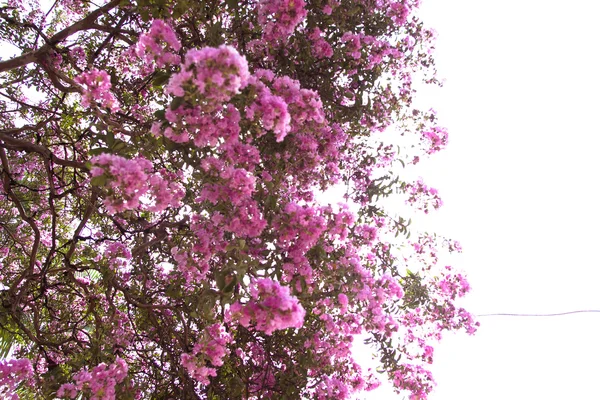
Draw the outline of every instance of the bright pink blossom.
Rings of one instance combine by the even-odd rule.
[[[115,155],[104,153],[91,159],[93,167],[91,171],[92,177],[102,177],[107,181],[104,185],[108,188],[109,196],[105,198],[104,204],[108,212],[113,214],[126,210],[141,208],[154,212],[161,212],[169,206],[177,207],[185,194],[183,188],[175,181],[166,181],[162,176],[170,176],[165,172],[161,175],[151,173],[153,168],[152,164],[144,158],[139,158],[131,160]],[[145,195],[149,196],[146,204],[141,204],[141,198]]]
[[[165,90],[165,94],[170,94],[181,98],[186,93],[195,96],[206,111],[213,110],[231,98],[247,85],[249,77],[248,65],[246,59],[230,46],[223,45],[217,48],[207,47],[200,49],[192,49],[187,52],[180,72],[172,76]]]
[[[116,386],[125,380],[128,372],[128,365],[118,356],[113,364],[107,365],[104,363],[99,364],[90,371],[85,368],[80,371],[73,376],[74,383],[63,384],[58,390],[56,394],[58,398],[65,398],[74,399],[80,394],[86,394],[90,400],[113,400],[117,399],[117,395]]]
[[[33,368],[29,359],[16,359],[0,361],[0,392],[7,396],[6,398],[12,400],[18,400],[19,396],[15,392],[19,384],[33,375]]]
[[[169,64],[179,65],[180,61],[180,57],[175,53],[181,49],[181,44],[176,34],[171,26],[162,20],[154,20],[149,32],[141,35],[136,48],[136,53],[139,57],[143,57],[147,62],[151,61],[155,61],[157,67],[161,68]]]
[[[205,330],[201,338],[193,347],[192,352],[181,354],[181,363],[190,375],[193,378],[202,384],[209,385],[209,376],[216,376],[216,367],[223,365],[223,360],[228,352],[227,346],[232,340],[231,335],[225,331],[224,326],[218,323],[208,326]]]
[[[81,74],[74,79],[78,84],[82,85],[82,99],[81,104],[85,107],[89,107],[97,102],[103,107],[110,109],[111,112],[117,112],[120,108],[119,103],[113,94],[110,90],[112,86],[109,74],[106,71],[94,69]]]
[[[266,278],[258,279],[251,283],[250,290],[250,300],[244,304],[237,302],[231,306],[230,311],[232,318],[237,318],[242,325],[246,327],[252,327],[270,336],[276,330],[291,328],[300,328],[303,324],[305,314],[305,310],[296,298],[290,295],[289,288],[282,286],[276,281]]]
[[[263,25],[264,33],[264,39],[268,41],[277,41],[287,39],[293,33],[295,29],[302,21],[306,17],[307,13],[304,0],[259,0],[258,5],[258,21]]]

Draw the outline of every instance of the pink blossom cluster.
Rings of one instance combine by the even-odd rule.
[[[390,2],[389,7],[387,11],[387,16],[392,18],[393,22],[398,25],[402,25],[406,22],[407,18],[411,11],[408,0],[402,0],[400,1],[396,1]]]
[[[323,36],[323,32],[318,28],[313,28],[308,35],[308,37],[312,43],[312,47],[311,49],[313,56],[317,58],[317,59],[330,58],[332,57],[334,53],[331,45]]]
[[[197,147],[216,146],[223,159],[252,168],[258,161],[258,151],[252,144],[240,142],[240,113],[234,104],[224,104],[248,84],[250,77],[246,61],[236,50],[228,46],[222,46],[218,48],[191,49],[186,56],[186,61],[179,73],[174,75],[165,89],[165,94],[185,97],[186,101],[177,107],[170,107],[166,110],[164,120],[153,123],[151,131],[156,136],[162,134],[169,139],[178,143],[186,143],[191,140]]]
[[[384,58],[389,57],[393,59],[401,58],[400,52],[386,40],[381,40],[369,35],[365,35],[362,40],[362,41],[367,48],[367,62],[364,68],[368,70],[372,69],[383,62]]]
[[[433,154],[443,149],[447,145],[448,139],[448,134],[446,128],[436,126],[426,131],[422,132],[422,139],[424,143],[427,154]]]
[[[259,0],[257,7],[258,9],[258,21],[263,27],[263,40],[270,42],[277,42],[287,39],[294,31],[297,26],[303,21],[307,14],[304,0]]]
[[[371,374],[363,374],[361,367],[353,359],[351,348],[354,336],[363,332],[363,318],[362,313],[351,312],[338,315],[336,311],[338,307],[327,297],[317,303],[317,307],[311,311],[319,318],[318,324],[323,324],[322,330],[308,337],[304,344],[306,351],[313,356],[320,367],[321,371],[309,371],[309,379],[316,378],[310,385],[314,389],[307,393],[309,398],[328,399],[349,399],[353,393],[365,390],[369,391],[379,386],[378,380]],[[326,369],[329,373],[323,374]],[[353,311],[357,310],[352,306]]]
[[[73,399],[82,394],[88,395],[90,400],[115,400],[117,397],[116,386],[125,380],[128,372],[128,367],[123,359],[117,357],[113,364],[107,365],[104,363],[99,364],[90,371],[85,368],[80,371],[73,376],[74,383],[63,384],[57,391],[57,397]]]
[[[66,12],[62,14],[66,16],[64,23],[68,25],[72,23],[75,18],[79,18],[84,15],[87,10],[86,3],[79,0],[60,0],[60,5]]]
[[[86,53],[84,48],[80,46],[76,46],[72,48],[71,48],[69,52],[69,55],[79,67],[85,65],[86,57]]]
[[[194,108],[180,107],[175,110],[168,109],[165,114],[166,121],[162,123],[156,122],[153,124],[151,132],[157,136],[162,132],[164,136],[177,143],[188,143],[191,139],[197,147],[201,147],[210,146],[215,147],[220,144],[220,139],[225,140],[221,145],[226,147],[239,140],[239,134],[240,130],[239,126],[240,116],[238,111],[233,105],[229,104],[225,109],[212,113],[205,113],[201,108]]]
[[[151,197],[151,203],[144,208],[151,212],[160,212],[169,207],[178,207],[181,205],[181,201],[185,195],[185,190],[183,186],[175,180],[179,175],[165,170],[161,170],[158,174],[153,174],[149,176],[148,183],[148,191]]]
[[[223,44],[219,48],[207,47],[200,49],[191,49],[187,52],[180,72],[173,75],[165,89],[165,94],[181,97],[188,96],[191,101],[195,101],[207,112],[221,107],[223,103],[228,101],[236,94],[247,85],[250,76],[246,59],[238,53],[235,48]]]
[[[405,189],[408,195],[407,203],[414,206],[425,213],[429,213],[430,208],[439,209],[443,204],[442,200],[439,195],[437,189],[428,186],[420,179],[415,182],[407,184]]]
[[[245,112],[247,118],[252,120],[258,117],[262,126],[263,130],[258,136],[262,136],[267,131],[273,131],[277,142],[281,142],[289,132],[291,128],[290,126],[291,118],[288,110],[288,106],[282,97],[273,94],[269,88],[255,76],[252,77],[251,82],[256,89],[258,93],[253,103],[246,107]]]
[[[118,242],[111,242],[106,246],[106,250],[104,252],[104,258],[108,261],[110,268],[114,271],[120,271],[128,266],[128,262],[131,258],[131,253],[128,247],[124,243]]]
[[[377,279],[377,287],[384,290],[386,298],[391,298],[402,299],[404,296],[404,291],[402,287],[399,283],[397,279],[394,279],[390,274],[385,274]]]
[[[181,44],[173,28],[166,22],[157,19],[153,21],[149,32],[141,35],[136,47],[136,53],[139,57],[144,58],[146,62],[155,61],[157,67],[161,68],[169,64],[178,65],[181,59],[177,53],[181,48]]]
[[[211,225],[219,225],[224,229],[235,234],[240,237],[248,236],[255,237],[261,233],[267,224],[256,201],[251,197],[255,189],[256,178],[246,168],[235,168],[227,162],[215,157],[207,157],[201,163],[201,167],[212,179],[212,183],[206,183],[195,201],[200,202],[206,201],[215,204],[229,204],[233,206],[227,217],[220,213],[214,213],[211,220]]]
[[[332,206],[322,208],[325,212],[331,215],[328,222],[328,235],[343,242],[345,242],[350,231],[350,228],[356,220],[356,215],[351,211],[350,211],[347,203],[338,203],[338,209],[335,213]]]
[[[423,233],[425,234],[419,234],[416,241],[410,242],[414,250],[414,254],[418,257],[419,264],[424,265],[435,265],[438,261],[438,253],[440,249],[440,245],[446,246],[450,249],[452,241],[439,236]]]
[[[177,269],[188,285],[200,282],[204,279],[210,268],[208,262],[204,259],[201,258],[192,252],[184,250],[174,246],[171,250],[172,255],[177,264]]]
[[[205,328],[203,335],[199,342],[194,345],[192,351],[181,355],[181,363],[193,379],[197,380],[200,384],[209,385],[209,376],[216,376],[216,367],[223,365],[223,358],[227,355],[228,351],[227,345],[232,341],[231,335],[227,332],[222,324],[216,323]]]
[[[208,171],[212,170],[218,173],[220,179],[220,183],[210,184],[206,184],[202,190],[197,201],[208,201],[214,204],[224,201],[228,201],[235,205],[239,205],[249,198],[255,190],[256,178],[245,169],[232,167],[215,158],[208,158],[202,161],[204,170]]]
[[[109,336],[109,340],[107,340],[107,345],[113,348],[126,348],[131,345],[135,337],[135,332],[128,314],[118,310],[114,310],[114,315],[105,316],[104,320],[110,328]]]
[[[299,131],[302,125],[313,122],[320,124],[326,122],[326,120],[322,102],[318,93],[312,90],[301,88],[300,82],[289,77],[285,76],[273,79],[273,89],[276,94],[282,97],[287,104],[293,119],[293,131]]]
[[[393,379],[393,385],[397,388],[409,391],[411,394],[411,399],[426,399],[428,393],[430,393],[433,388],[434,384],[432,373],[420,365],[406,363],[399,366],[399,369],[395,371],[392,377]]]
[[[250,341],[242,344],[235,349],[235,355],[243,364],[251,367],[252,374],[249,378],[248,383],[250,393],[264,392],[270,395],[269,391],[276,385],[276,379],[273,373],[274,368],[256,368],[271,362],[270,358],[274,355],[267,352],[257,341]],[[276,361],[279,366],[279,370],[285,371],[287,366],[286,363],[282,363],[279,357],[276,357]]]
[[[385,304],[399,300],[404,296],[404,292],[399,283],[387,274],[379,278],[369,277],[365,279],[361,289],[355,288],[355,300],[366,303],[366,309],[363,313],[366,319],[365,326],[369,330],[383,333],[386,337],[390,337],[399,330],[399,323],[396,317],[385,310]],[[360,272],[366,273],[365,270]]]
[[[341,400],[355,398],[351,396],[354,393],[374,390],[382,384],[370,373],[363,377],[361,367],[348,359],[335,367],[340,368],[337,373],[332,375],[327,375],[315,382],[314,387],[314,393],[312,398],[322,400]]]
[[[283,213],[280,220],[274,222],[274,227],[279,235],[278,241],[281,247],[287,248],[287,242],[305,251],[311,248],[319,238],[327,226],[326,221],[320,214],[320,209],[306,205],[300,205],[296,203],[288,203],[283,209]]]
[[[0,361],[0,394],[4,395],[6,399],[15,400],[19,399],[18,395],[14,392],[20,383],[29,378],[33,375],[33,368],[29,359],[24,358],[22,359],[18,359],[4,360]]]
[[[54,51],[53,51],[48,54],[48,56],[47,61],[44,62],[47,62],[52,67],[56,69],[59,69],[63,61],[63,58],[61,54]]]
[[[378,228],[375,226],[367,224],[362,224],[355,227],[355,233],[359,239],[361,244],[366,245],[372,245],[374,241],[378,239]]]
[[[300,278],[311,288],[314,272],[306,255],[307,251],[316,245],[321,236],[331,224],[327,220],[326,214],[332,212],[326,207],[302,206],[296,203],[287,203],[284,208],[281,216],[273,221],[273,227],[278,237],[276,242],[278,250],[286,252],[289,261],[283,264],[282,282],[290,282],[295,279],[296,286],[295,288],[298,292],[302,291]],[[339,233],[348,235],[343,228],[339,226]]]
[[[458,297],[462,297],[467,294],[470,290],[470,286],[468,282],[464,276],[459,273],[454,273],[444,273],[439,280],[438,286],[443,293],[453,300],[454,300]],[[449,265],[444,268],[448,271],[453,271]]]
[[[164,179],[170,176],[163,170],[163,176],[149,173],[154,168],[151,162],[141,157],[131,160],[115,155],[104,153],[91,159],[92,166],[91,177],[105,177],[107,181],[106,186],[109,190],[109,196],[105,199],[104,204],[108,212],[112,214],[127,210],[141,208],[153,212],[161,212],[169,206],[178,207],[181,200],[185,194],[183,187],[177,182]],[[142,207],[139,199],[146,194],[150,195],[151,203]]]
[[[357,60],[361,58],[362,55],[361,50],[362,46],[361,45],[361,40],[364,35],[362,34],[356,34],[348,31],[342,35],[341,42],[344,43],[344,48],[347,55],[353,59]]]
[[[406,277],[407,281],[415,283],[422,287],[429,287],[428,300],[420,306],[405,312],[399,319],[403,332],[402,337],[405,343],[399,347],[408,360],[420,360],[424,363],[431,363],[433,354],[432,342],[440,340],[443,330],[456,330],[463,329],[469,334],[474,334],[480,324],[474,320],[472,315],[462,308],[456,307],[455,300],[465,295],[471,288],[463,275],[454,271],[451,267],[447,266],[442,269],[437,267],[439,247],[454,247],[453,241],[435,236],[429,235],[420,235],[417,242],[413,243],[412,249],[423,272],[412,273]],[[425,394],[430,390],[432,381],[428,378],[421,382],[416,376],[421,375],[424,369],[416,363],[411,367],[404,365],[394,373],[396,383],[402,382],[403,388],[411,390],[422,398],[426,398]],[[403,381],[399,376],[404,376]]]
[[[115,213],[127,210],[138,208],[140,204],[140,197],[147,192],[148,188],[147,181],[147,172],[153,169],[152,163],[144,158],[140,158],[131,160],[115,155],[104,153],[95,157],[91,161],[93,167],[91,171],[91,177],[106,176],[109,182],[108,186],[113,192],[112,196],[105,200],[105,206],[110,213]]]
[[[286,138],[287,145],[285,152],[273,154],[273,162],[278,165],[278,169],[270,169],[269,173],[273,176],[284,176],[292,178],[290,184],[302,190],[306,190],[306,194],[313,191],[307,188],[316,185],[327,186],[332,183],[336,182],[339,177],[339,161],[341,157],[340,149],[346,142],[348,137],[342,128],[338,125],[330,126],[326,119],[320,96],[315,91],[301,88],[299,82],[286,76],[273,78],[271,87],[273,94],[279,96],[287,103],[290,116],[290,131]],[[311,195],[307,197],[297,196],[306,200],[312,199]],[[262,79],[270,79],[266,75]]]
[[[119,103],[113,94],[110,90],[112,87],[109,74],[103,70],[93,69],[89,71],[84,72],[75,78],[75,82],[83,86],[82,89],[82,99],[81,104],[85,107],[89,107],[97,102],[99,102],[101,106],[110,109],[111,112],[117,112],[120,108]]]
[[[250,286],[250,300],[244,304],[237,302],[233,304],[230,309],[230,318],[237,318],[240,324],[246,327],[252,326],[256,329],[270,335],[276,330],[291,328],[298,328],[302,327],[304,321],[305,311],[298,299],[290,295],[289,288],[280,285],[278,282],[268,278],[261,278],[253,281]]]

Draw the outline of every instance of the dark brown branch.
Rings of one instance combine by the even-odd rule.
[[[62,30],[50,38],[46,44],[37,50],[19,56],[5,61],[0,61],[0,72],[3,72],[24,66],[34,62],[41,62],[45,57],[46,53],[53,49],[55,45],[66,39],[70,36],[78,32],[86,30],[95,29],[95,22],[98,17],[116,7],[123,0],[113,0],[104,6],[92,12],[84,18],[76,23]]]
[[[75,230],[72,241],[71,245],[65,257],[68,263],[70,263],[70,259],[75,251],[79,236],[81,232],[87,223],[92,213],[96,207],[96,202],[98,198],[99,192],[98,188],[92,188],[92,195],[89,203],[79,224]]]
[[[40,129],[36,126],[25,126],[27,127],[8,129],[0,131],[0,141],[5,142],[0,144],[1,147],[8,148],[30,152],[34,152],[39,154],[43,157],[59,165],[86,170],[88,169],[84,163],[72,160],[64,160],[54,155],[51,150],[45,147],[25,140],[14,138],[12,135],[28,130],[33,130]]]
[[[137,33],[133,31],[121,29],[122,24],[121,22],[118,26],[113,28],[98,24],[93,24],[93,28],[100,31],[108,33],[112,36],[123,41],[129,45],[134,45],[136,42],[129,38],[124,35],[125,33],[133,36],[137,36]]]
[[[153,239],[140,245],[135,247],[132,251],[132,257],[136,258],[143,253],[146,249],[150,248],[155,245],[160,243],[165,240],[168,236],[167,232],[163,229],[157,231],[155,239]]]
[[[41,66],[47,74],[50,80],[55,87],[64,93],[74,93],[81,92],[77,85],[73,85],[68,87],[64,85],[60,82],[59,78],[65,80],[65,77],[57,71],[46,64],[42,64]],[[74,84],[73,80],[70,82]]]

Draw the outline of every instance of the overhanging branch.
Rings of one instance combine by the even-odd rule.
[[[83,19],[72,25],[62,30],[50,38],[47,43],[37,50],[19,56],[5,61],[0,61],[0,73],[24,66],[34,62],[39,62],[43,60],[45,55],[56,45],[75,33],[86,30],[97,29],[95,22],[98,17],[116,7],[122,0],[114,0],[92,12]]]

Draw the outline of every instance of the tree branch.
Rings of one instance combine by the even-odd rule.
[[[37,50],[19,56],[5,61],[0,61],[0,72],[4,72],[27,65],[33,62],[41,62],[43,59],[46,53],[53,49],[55,45],[59,43],[75,33],[86,30],[96,29],[95,22],[98,17],[116,7],[123,0],[113,0],[104,6],[92,12],[82,20],[62,30],[50,38],[49,38],[47,43]]]
[[[24,126],[26,127],[19,128],[7,129],[0,132],[0,141],[5,142],[0,144],[1,147],[8,148],[30,152],[34,152],[39,154],[43,157],[59,165],[81,169],[88,170],[87,166],[84,163],[72,160],[64,160],[54,155],[51,150],[43,146],[24,140],[15,138],[12,135],[28,130],[35,130],[40,128],[37,126]]]

